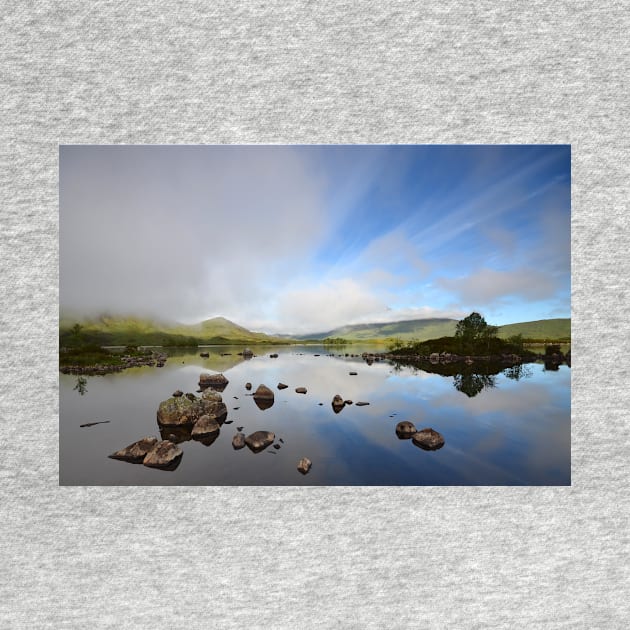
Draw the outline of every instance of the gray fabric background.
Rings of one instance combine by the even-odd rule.
[[[0,628],[514,628],[627,628],[629,619],[627,366],[628,306],[627,260],[629,11],[629,2],[492,3],[338,2],[165,2],[152,4],[125,2],[4,2],[1,9],[0,76],[1,287],[4,295],[0,331],[1,419]],[[568,143],[572,144],[573,359],[572,488],[80,488],[58,486],[58,377],[57,366],[58,236],[58,144],[75,143]]]

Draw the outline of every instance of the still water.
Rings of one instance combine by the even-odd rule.
[[[384,362],[367,365],[363,359],[337,355],[382,351],[374,346],[355,345],[332,349],[314,346],[254,347],[257,356],[247,360],[237,355],[244,347],[223,346],[198,349],[168,349],[169,359],[164,368],[140,367],[105,376],[87,377],[84,387],[78,385],[78,376],[60,374],[60,484],[69,485],[570,485],[570,368],[564,365],[553,371],[539,363],[491,374],[472,373],[444,375]],[[222,372],[230,380],[222,395],[229,413],[217,439],[209,446],[193,440],[180,443],[184,455],[175,471],[166,471],[109,459],[107,455],[146,436],[161,437],[155,416],[160,402],[169,398],[176,389],[196,393],[201,372]],[[395,435],[396,423],[405,420],[413,422],[418,430],[429,426],[444,435],[445,445],[438,451],[425,451]],[[246,435],[258,430],[274,431],[280,450],[269,447],[256,455],[247,448],[234,450],[231,442],[239,426]],[[254,390],[263,383],[275,392],[275,403],[268,409],[260,410],[244,386],[249,380]],[[337,415],[330,404],[336,393],[349,400],[370,402],[369,406],[346,405]],[[302,456],[313,462],[310,472],[303,476],[296,468]],[[296,394],[295,387],[307,387],[307,394]],[[81,428],[81,423],[110,422]],[[210,358],[200,358],[199,351],[209,351]],[[280,381],[290,387],[280,391],[276,386]]]

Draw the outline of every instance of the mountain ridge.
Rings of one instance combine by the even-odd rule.
[[[90,318],[71,318],[67,316],[60,317],[60,333],[62,340],[72,339],[72,327],[78,323],[81,327],[81,334],[85,340],[103,345],[164,345],[208,343],[285,343],[293,341],[320,340],[328,338],[343,338],[349,341],[365,341],[394,339],[421,341],[454,335],[458,319],[434,318],[351,325],[339,327],[326,332],[306,335],[271,335],[260,332],[254,332],[223,317],[214,317],[195,324],[182,324],[161,322],[146,318],[105,314]],[[509,324],[498,327],[498,337],[503,338],[519,334],[528,339],[571,339],[571,318],[556,318]]]

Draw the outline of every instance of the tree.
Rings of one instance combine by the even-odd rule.
[[[457,323],[455,337],[459,340],[461,349],[467,351],[475,352],[481,350],[489,351],[491,342],[496,336],[498,331],[497,327],[488,325],[484,318],[478,312],[473,312],[468,316]]]

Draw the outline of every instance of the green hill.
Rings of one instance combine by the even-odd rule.
[[[194,325],[175,324],[134,317],[122,317],[107,315],[102,315],[96,318],[84,319],[75,319],[65,316],[60,317],[60,346],[66,346],[81,343],[92,343],[102,345],[177,345],[186,346],[202,344],[218,344],[241,343],[245,344],[268,343],[279,343],[280,339],[265,334],[250,331],[222,317],[213,318]],[[78,336],[71,329],[78,323],[81,327]]]
[[[559,318],[555,319],[540,320],[511,324],[499,327],[498,337],[503,338],[507,338],[514,335],[521,334],[525,339],[548,340],[569,340],[571,337],[571,318]]]
[[[454,335],[458,320],[443,318],[412,320],[389,323],[376,323],[344,326],[330,331],[313,335],[302,335],[299,339],[319,338],[343,338],[349,341],[381,340],[395,338],[405,341],[424,341]],[[569,318],[516,323],[499,327],[498,336],[504,338],[520,334],[527,339],[554,340],[570,339],[571,333],[571,322]]]

